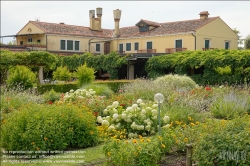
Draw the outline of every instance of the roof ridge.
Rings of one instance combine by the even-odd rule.
[[[189,20],[185,20],[179,21],[165,22],[161,23],[162,24],[174,23],[181,22],[185,22],[192,21],[203,20],[201,19],[193,19]],[[206,19],[212,19],[219,18],[219,16],[214,16],[216,17],[209,17]],[[204,18],[204,20],[205,20],[205,19]]]

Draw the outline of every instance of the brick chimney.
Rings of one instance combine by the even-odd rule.
[[[209,13],[207,12],[209,11],[204,11],[200,12],[199,16],[200,14],[200,19],[204,19],[208,18]]]
[[[90,24],[90,29],[92,30],[96,30],[100,31],[102,30],[101,27],[101,22],[102,12],[102,8],[96,8],[97,18],[95,18],[95,10],[89,10]]]
[[[119,24],[121,16],[121,10],[117,9],[115,10],[113,10],[114,19],[115,25],[115,32],[114,33],[115,37],[118,37],[120,35],[119,28]]]

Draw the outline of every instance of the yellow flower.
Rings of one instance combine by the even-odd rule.
[[[138,156],[138,153],[136,152],[133,153],[135,154],[133,155]]]
[[[124,138],[122,137],[124,136],[120,135],[120,139]]]
[[[149,139],[147,139],[147,142],[151,142],[151,140]]]
[[[137,136],[141,139],[143,138],[141,135]]]
[[[36,143],[34,142],[30,143],[33,145]]]
[[[178,140],[175,141],[177,145],[179,142]]]
[[[163,144],[160,145],[164,148],[165,148],[165,145]]]
[[[116,142],[119,142],[121,140],[117,139],[116,138]]]
[[[138,148],[139,152],[141,149],[140,145]]]
[[[160,136],[158,136],[158,138],[161,142],[162,141],[162,137]]]
[[[199,122],[197,121],[194,123],[197,125],[199,125]]]
[[[127,144],[130,142],[126,141],[126,145]]]
[[[109,156],[111,156],[111,153],[109,152],[106,154]]]
[[[184,142],[188,142],[188,138],[184,138]]]
[[[192,118],[193,117],[188,116],[188,120],[190,120],[191,122]]]
[[[44,137],[45,142],[48,138]]]
[[[90,135],[93,135],[93,131],[90,131]]]
[[[193,126],[195,126],[195,124],[193,122],[189,123]]]
[[[138,140],[134,139],[131,141],[135,144],[138,142],[136,141]]]
[[[38,152],[40,149],[38,146],[37,148]]]
[[[144,139],[140,139],[140,142],[144,142]]]

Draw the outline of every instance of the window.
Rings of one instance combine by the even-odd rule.
[[[229,42],[227,42],[229,41],[225,42],[225,49],[229,49]]]
[[[134,43],[134,50],[139,50],[139,43]]]
[[[37,40],[37,43],[41,43],[41,41],[39,40]]]
[[[80,42],[79,41],[75,41],[75,51],[79,51],[80,50],[79,46]]]
[[[79,51],[80,51],[80,41],[66,40],[60,40],[60,50],[67,50],[74,51],[72,50]]]
[[[67,40],[67,50],[73,50],[73,40]]]
[[[23,45],[23,41],[20,41],[20,45]]]
[[[148,30],[148,26],[144,25],[145,26],[139,26],[139,31],[142,32],[147,32]]]
[[[147,49],[152,49],[152,42],[147,42]]]
[[[66,50],[66,40],[61,40],[60,43],[61,50]]]
[[[119,44],[119,51],[122,52],[123,52],[123,44]]]
[[[210,48],[210,40],[205,40],[205,48]]]
[[[175,48],[182,48],[182,39],[178,39],[180,40],[175,40]]]
[[[131,51],[131,43],[126,43],[126,51]]]
[[[28,38],[28,42],[32,42],[32,38]]]
[[[96,44],[96,52],[100,52],[100,44]]]

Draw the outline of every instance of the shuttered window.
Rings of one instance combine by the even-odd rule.
[[[62,40],[60,42],[60,46],[61,48],[59,49],[64,50],[66,49],[66,41],[64,40]]]
[[[182,48],[182,40],[176,40],[175,43],[175,47],[178,48]]]
[[[147,49],[152,49],[152,42],[147,42]]]
[[[134,50],[139,50],[139,43],[134,43]]]
[[[126,43],[126,51],[131,51],[131,43]]]
[[[205,48],[210,48],[210,40],[205,40]]]

